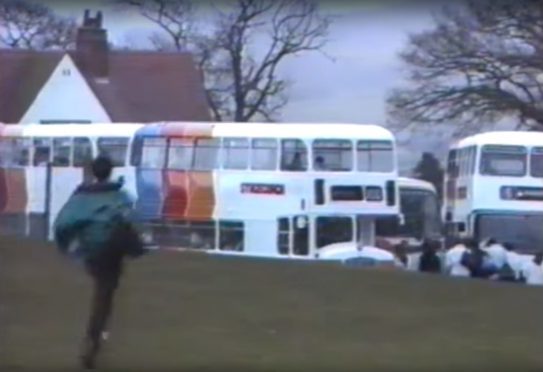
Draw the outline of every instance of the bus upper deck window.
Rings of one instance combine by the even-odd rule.
[[[217,168],[218,163],[218,159],[220,144],[219,140],[215,138],[198,138],[196,142],[194,157],[193,169],[201,171],[207,171],[212,170]]]
[[[223,165],[224,169],[233,169],[242,170],[247,169],[249,161],[249,143],[247,139],[243,138],[225,138],[223,141]]]
[[[168,158],[168,169],[179,170],[190,170],[193,162],[194,152],[194,143],[193,139],[189,138],[172,138],[169,143]]]
[[[0,166],[7,168],[27,166],[29,161],[29,153],[30,147],[29,140],[24,138],[2,138],[0,141]]]
[[[53,165],[59,167],[67,167],[70,165],[71,147],[71,138],[53,138]]]
[[[99,155],[103,155],[109,157],[113,163],[114,167],[121,167],[125,165],[126,157],[128,146],[128,138],[116,137],[109,137],[107,138],[99,138],[97,142],[98,151]]]
[[[34,151],[32,164],[35,166],[45,166],[51,159],[51,140],[47,138],[35,138],[34,141]]]
[[[166,148],[166,139],[159,137],[156,138],[150,137],[143,139],[141,158],[140,163],[141,168],[157,169],[161,169],[165,166]]]
[[[357,171],[378,172],[391,172],[394,168],[394,164],[393,147],[391,141],[370,141],[365,140],[357,142]]]
[[[526,148],[522,146],[498,145],[485,145],[482,149],[480,168],[480,173],[484,175],[501,176],[521,177],[526,174],[527,162],[527,152]]]
[[[530,173],[532,177],[534,177],[543,178],[543,147],[536,147],[532,149],[532,150],[530,162]]]
[[[251,149],[251,169],[256,170],[277,170],[278,147],[276,139],[264,138],[260,138],[258,139],[253,139]]]
[[[92,147],[91,143],[89,139],[84,137],[80,137],[78,138],[74,138],[73,143],[73,163],[74,167],[82,167],[88,165],[92,161],[93,157],[92,151]]]
[[[307,171],[307,149],[305,145],[301,140],[297,139],[286,139],[281,141],[282,146],[281,157],[281,170],[290,171]]]
[[[321,171],[351,171],[353,166],[353,153],[352,142],[348,140],[328,140],[320,139],[313,142],[313,169]]]

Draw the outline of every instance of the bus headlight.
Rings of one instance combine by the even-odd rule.
[[[382,201],[383,199],[383,191],[381,187],[375,186],[369,186],[365,188],[366,194],[366,200],[369,201]]]

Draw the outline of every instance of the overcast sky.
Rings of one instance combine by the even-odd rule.
[[[402,65],[397,55],[405,45],[409,33],[418,32],[432,27],[431,9],[429,3],[411,2],[407,5],[398,2],[320,1],[323,12],[338,16],[330,28],[329,43],[326,47],[326,51],[334,60],[318,53],[309,53],[285,62],[280,72],[292,82],[290,93],[290,101],[283,114],[282,121],[310,122],[341,122],[386,124],[385,98],[388,91],[403,80]],[[105,25],[109,32],[110,40],[117,44],[121,44],[129,40],[137,43],[146,41],[148,33],[157,29],[135,12],[119,12],[107,6],[101,0],[73,1],[48,0],[49,5],[61,14],[81,19],[85,8],[104,11]]]

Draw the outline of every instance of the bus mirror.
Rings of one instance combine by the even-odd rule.
[[[466,231],[466,224],[462,222],[457,224],[458,232],[462,233]]]

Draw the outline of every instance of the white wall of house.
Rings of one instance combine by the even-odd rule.
[[[20,123],[24,124],[33,123],[39,123],[42,121],[64,121],[81,120],[102,123],[106,123],[111,122],[111,119],[89,86],[70,56],[67,53],[62,59],[38,94],[36,98],[22,118]]]

